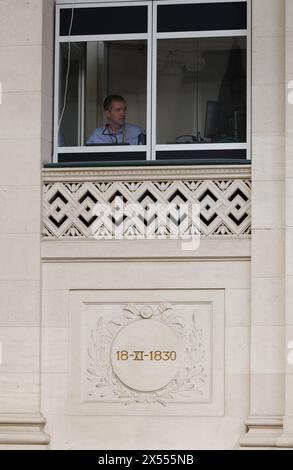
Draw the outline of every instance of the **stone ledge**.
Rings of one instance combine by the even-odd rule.
[[[50,441],[50,436],[43,431],[46,421],[42,415],[22,415],[0,414],[0,445],[41,445],[41,446],[48,445]]]
[[[241,437],[239,443],[240,447],[260,448],[274,448],[277,446],[277,442],[280,437],[282,433],[283,427],[283,421],[281,417],[276,417],[270,416],[266,417],[265,416],[261,417],[249,417],[245,423],[247,427],[247,433]]]
[[[60,182],[64,181],[69,182],[100,181],[109,180],[114,181],[133,180],[137,181],[144,180],[142,181],[161,179],[165,181],[172,180],[187,180],[210,179],[224,178],[233,179],[250,179],[251,175],[251,170],[250,166],[244,165],[203,165],[199,166],[189,165],[183,166],[144,167],[104,167],[98,168],[94,167],[84,168],[65,168],[43,169],[42,174],[44,183],[53,182]]]
[[[77,262],[81,260],[89,262],[106,261],[169,261],[196,261],[204,260],[207,261],[224,261],[228,260],[241,261],[250,261],[251,251],[251,242],[249,238],[236,239],[232,237],[224,240],[218,238],[202,239],[200,245],[197,250],[186,251],[182,250],[181,241],[171,240],[139,240],[135,241],[127,240],[103,240],[99,241],[93,240],[43,240],[42,245],[42,258],[44,262],[73,260]]]

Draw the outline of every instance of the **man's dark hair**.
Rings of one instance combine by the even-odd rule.
[[[122,102],[126,103],[126,101],[122,96],[114,94],[110,94],[112,95],[108,95],[105,99],[103,105],[105,111],[107,110],[108,112],[111,108],[112,102],[115,101]]]

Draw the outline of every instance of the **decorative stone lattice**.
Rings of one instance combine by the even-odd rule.
[[[148,204],[162,203],[166,204],[171,203],[178,205],[185,203],[194,204],[200,204],[200,232],[202,236],[227,237],[249,237],[251,232],[250,202],[251,184],[249,178],[235,179],[229,175],[226,179],[218,179],[178,180],[174,179],[142,181],[90,181],[72,182],[44,181],[44,224],[43,235],[45,239],[89,239],[93,237],[92,232],[93,225],[98,217],[92,213],[96,203],[113,205],[116,197],[122,198],[124,203],[139,204],[145,209]]]

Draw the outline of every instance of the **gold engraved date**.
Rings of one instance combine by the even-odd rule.
[[[146,352],[142,350],[139,350],[130,352],[126,350],[122,350],[120,351],[116,351],[116,359],[119,361],[128,361],[126,360],[141,361],[149,360],[152,361],[175,361],[177,357],[176,351],[164,351],[158,350]]]

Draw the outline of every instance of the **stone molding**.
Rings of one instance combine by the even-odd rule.
[[[99,181],[109,180],[113,181],[134,180],[139,181],[163,179],[164,181],[175,180],[184,180],[213,179],[223,178],[234,179],[250,179],[251,175],[251,169],[249,165],[202,165],[198,166],[190,165],[182,166],[142,167],[104,167],[98,168],[94,167],[84,168],[64,168],[42,169],[43,183],[54,182],[68,182]]]
[[[13,415],[9,414],[0,414],[0,445],[33,445],[31,446],[39,445],[41,446],[48,445],[50,441],[50,437],[43,431],[46,421],[44,417],[40,415],[18,414]]]
[[[280,438],[282,434],[283,426],[283,421],[281,417],[265,416],[259,417],[251,417],[246,420],[245,424],[247,427],[247,433],[239,440],[240,447],[251,448],[260,447],[264,448],[269,447],[277,447]]]

